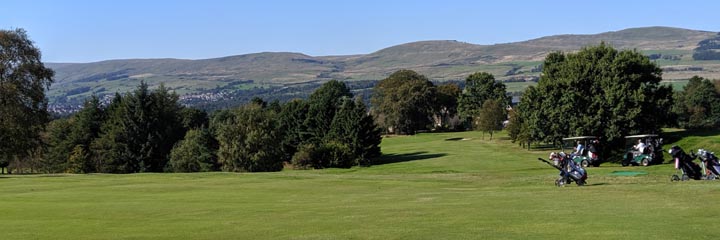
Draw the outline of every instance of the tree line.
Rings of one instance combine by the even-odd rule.
[[[107,173],[223,171],[279,171],[288,164],[296,168],[348,167],[373,164],[372,160],[380,155],[381,134],[414,134],[421,131],[459,131],[473,129],[489,133],[502,129],[505,121],[511,140],[521,143],[540,142],[559,144],[562,137],[582,135],[599,136],[609,149],[619,148],[625,135],[661,132],[661,127],[676,126],[687,128],[714,128],[720,125],[720,82],[693,77],[682,91],[674,93],[671,87],[660,84],[662,70],[647,57],[634,50],[617,50],[604,44],[587,47],[576,53],[551,52],[543,62],[542,73],[537,86],[531,86],[524,92],[519,105],[511,108],[505,85],[490,74],[482,72],[470,74],[461,85],[453,82],[438,84],[411,70],[400,70],[371,85],[370,108],[365,105],[366,93],[356,97],[345,83],[335,80],[324,83],[305,99],[266,102],[258,97],[239,107],[217,110],[211,113],[181,105],[176,94],[163,86],[152,90],[143,82],[132,92],[116,95],[111,103],[104,105],[95,97],[86,100],[81,110],[72,116],[52,121],[44,128],[49,119],[44,91],[52,81],[53,72],[42,65],[39,52],[22,30],[0,31],[5,56],[0,73],[0,166],[5,167],[12,159],[19,168],[38,172]]]
[[[86,99],[81,109],[73,115],[49,121],[45,91],[52,82],[53,71],[45,67],[40,60],[40,52],[21,30],[0,31],[0,42],[3,46],[0,77],[0,167],[7,167],[11,161],[17,171],[60,173],[113,173],[227,171],[244,172],[267,171],[279,171],[287,165],[300,169],[338,167],[343,168],[373,164],[373,159],[381,155],[381,134],[411,134],[425,130],[464,130],[469,127],[477,127],[490,132],[500,129],[508,99],[504,84],[495,81],[492,75],[485,73],[472,74],[466,79],[464,91],[453,82],[437,86],[422,75],[410,70],[400,70],[376,83],[370,83],[372,108],[365,106],[366,94],[355,96],[345,83],[333,80],[323,84],[305,100],[295,99],[282,103],[276,100],[269,103],[260,98],[255,98],[248,104],[233,108],[217,110],[209,114],[202,110],[180,105],[178,95],[162,85],[153,90],[143,81],[134,91],[123,94],[117,93],[110,103],[104,104],[95,96]],[[481,119],[483,115],[496,118]]]
[[[143,81],[134,91],[116,95],[109,104],[102,104],[96,95],[85,100],[81,109],[73,115],[50,121],[44,92],[52,82],[53,71],[41,64],[39,51],[27,37],[23,29],[11,31],[0,31],[0,38],[3,49],[0,90],[0,167],[7,167],[11,161],[19,171],[58,173],[115,173],[225,171],[247,172],[281,170],[288,164],[296,168],[310,168],[347,167],[373,164],[372,160],[380,155],[381,134],[414,134],[419,131],[432,130],[463,130],[474,127],[491,133],[500,129],[509,100],[504,86],[487,73],[476,73],[469,76],[464,83],[464,91],[452,81],[438,86],[422,75],[410,70],[400,70],[378,82],[359,82],[372,88],[372,93],[355,96],[345,83],[333,80],[325,83],[304,100],[296,99],[282,103],[276,100],[269,103],[260,98],[254,98],[247,104],[234,108],[217,110],[209,114],[202,110],[180,105],[178,95],[162,85],[152,90]],[[364,100],[369,96],[374,107],[368,109]]]
[[[342,168],[371,165],[380,152],[381,133],[412,134],[421,130],[447,130],[448,119],[457,118],[461,113],[469,125],[492,132],[500,129],[505,116],[505,108],[508,101],[503,84],[495,81],[491,74],[477,73],[467,77],[465,93],[455,84],[435,85],[420,74],[409,70],[400,70],[379,82],[373,89],[372,102],[378,105],[368,110],[361,97],[355,97],[345,83],[333,80],[323,84],[310,95],[307,100],[297,99],[282,103],[277,100],[269,103],[260,98],[255,98],[248,104],[230,109],[218,110],[209,115],[202,110],[182,106],[178,101],[178,96],[162,85],[152,91],[147,84],[141,83],[135,91],[116,95],[106,107],[94,96],[86,100],[81,110],[72,116],[51,121],[42,138],[41,157],[36,161],[31,161],[31,168],[40,172],[97,173],[178,172],[218,171],[249,172],[282,170],[287,164],[295,168]],[[494,116],[493,120],[480,116]],[[457,126],[462,130],[464,122]]]
[[[414,134],[419,131],[433,130],[438,131],[461,131],[471,129],[481,130],[490,134],[502,128],[502,124],[506,117],[506,108],[510,103],[505,85],[501,82],[496,81],[492,74],[481,72],[471,74],[465,80],[463,90],[457,84],[452,82],[436,85],[430,81],[425,76],[411,70],[399,70],[379,82],[375,87],[371,97],[372,111],[378,118],[378,122],[383,128],[386,133],[403,134]]]
[[[306,100],[295,100],[285,103],[276,102],[268,103],[257,97],[251,103],[236,108],[216,111],[209,115],[201,110],[185,107],[178,103],[178,96],[162,85],[151,91],[146,83],[141,83],[136,90],[122,95],[118,94],[108,106],[102,106],[96,97],[89,98],[79,112],[71,117],[52,121],[49,125],[44,139],[46,152],[37,168],[40,172],[101,173],[230,171],[237,172],[280,171],[287,162],[298,168],[347,167],[372,164],[371,159],[380,156],[380,131],[362,101],[356,100],[343,82],[331,81],[323,85]]]

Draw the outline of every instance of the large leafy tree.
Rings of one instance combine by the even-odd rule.
[[[433,106],[436,91],[435,87],[426,77],[411,70],[399,70],[382,80],[375,86],[371,101],[373,105],[374,111],[380,118],[382,125],[391,132],[403,134],[413,134],[418,130],[426,128],[431,122]]]
[[[278,144],[282,142],[282,134],[276,112],[267,110],[256,104],[251,104],[230,111],[230,115],[217,126],[216,137],[219,143],[218,158],[221,167],[224,171],[245,172],[278,171],[282,170],[283,166],[283,153]]]
[[[710,128],[720,126],[720,95],[716,91],[712,82],[706,79],[694,75],[689,81],[687,85],[682,90],[676,94],[676,99],[673,111],[677,116],[677,120],[680,127],[687,128]]]
[[[457,84],[450,83],[437,86],[436,100],[433,109],[436,121],[437,126],[443,128],[447,128],[450,118],[457,114],[458,103],[458,99],[462,91]]]
[[[519,112],[529,128],[531,139],[558,143],[562,137],[573,135],[584,135],[599,136],[613,148],[623,144],[623,136],[631,134],[659,132],[661,127],[670,122],[667,112],[672,105],[672,88],[660,85],[661,69],[640,52],[627,50],[619,51],[604,44],[597,46],[587,47],[576,53],[552,53],[547,56],[543,64],[543,72],[538,85],[527,89],[520,103]]]
[[[458,112],[461,118],[463,118],[467,120],[479,117],[483,104],[486,100],[492,99],[496,100],[498,104],[506,105],[506,106],[510,104],[510,99],[507,95],[506,90],[506,86],[501,82],[496,81],[493,75],[485,72],[477,72],[470,75],[466,78],[465,87],[458,99]]]
[[[0,30],[0,167],[5,167],[11,158],[27,156],[31,151],[40,145],[40,134],[49,120],[49,115],[47,111],[47,100],[45,96],[45,90],[51,85],[54,72],[42,63],[40,50],[34,46],[23,29],[14,30]]]

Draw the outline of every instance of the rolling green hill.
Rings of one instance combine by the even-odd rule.
[[[620,31],[583,35],[557,35],[519,42],[490,45],[479,45],[455,41],[422,41],[393,46],[368,54],[345,56],[310,56],[299,53],[268,52],[199,60],[167,59],[139,59],[113,60],[90,63],[48,63],[56,72],[56,80],[48,94],[52,102],[83,98],[93,93],[101,95],[131,90],[142,79],[152,86],[162,83],[181,94],[200,93],[229,86],[242,89],[324,81],[335,79],[348,81],[359,80],[379,80],[399,69],[412,69],[434,80],[459,80],[476,71],[488,71],[501,80],[514,79],[530,79],[539,75],[536,68],[547,53],[554,51],[574,51],[586,46],[605,42],[620,49],[636,49],[649,55],[653,54],[657,57],[655,61],[665,69],[664,78],[669,80],[686,79],[694,75],[720,79],[720,61],[692,61],[692,53],[699,41],[718,36],[715,32],[701,31],[664,27],[628,28]]]

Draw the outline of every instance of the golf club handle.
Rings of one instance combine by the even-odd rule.
[[[538,158],[538,160],[543,162],[557,169],[562,171],[562,168],[553,164],[550,162],[542,158]]]

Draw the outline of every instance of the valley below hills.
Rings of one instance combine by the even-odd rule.
[[[605,43],[619,49],[634,49],[646,55],[663,69],[663,81],[676,87],[681,87],[686,80],[695,75],[712,79],[720,79],[720,45],[720,35],[716,32],[664,27],[645,27],[595,34],[573,34],[549,36],[525,41],[490,45],[481,45],[449,40],[413,42],[390,47],[368,54],[341,56],[309,56],[301,53],[279,52],[266,52],[197,60],[175,59],[125,59],[86,63],[45,63],[56,72],[54,81],[47,95],[50,101],[50,110],[59,114],[70,113],[77,109],[84,99],[93,94],[106,101],[116,94],[131,91],[143,80],[153,88],[162,84],[180,95],[181,103],[207,109],[215,109],[235,106],[246,102],[255,97],[261,97],[267,100],[286,100],[305,97],[322,83],[333,79],[343,81],[358,95],[368,97],[375,83],[400,69],[409,69],[421,73],[436,82],[460,82],[471,73],[481,71],[492,73],[497,80],[505,82],[510,92],[521,92],[525,87],[535,84],[542,69],[542,61],[547,54],[554,51],[573,52],[587,46]]]

